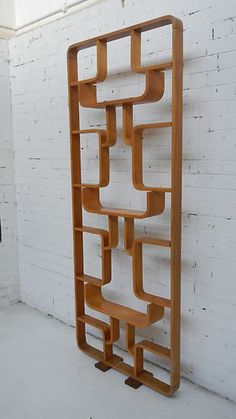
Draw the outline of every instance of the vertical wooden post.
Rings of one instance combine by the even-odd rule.
[[[172,48],[173,52],[172,59],[172,160],[171,187],[172,191],[171,198],[171,302],[170,325],[171,370],[171,385],[178,388],[180,379],[180,319],[181,297],[181,203],[182,181],[182,89],[183,67],[183,33],[181,29],[177,28],[173,24],[172,35]]]
[[[78,79],[77,51],[69,48],[68,53],[68,78],[69,100],[70,130],[70,142],[71,164],[71,177],[72,199],[72,212],[73,232],[74,254],[74,277],[75,299],[75,314],[76,328],[77,342],[80,347],[82,347],[86,341],[85,334],[85,324],[77,319],[84,314],[84,284],[77,279],[78,273],[83,273],[83,239],[82,232],[76,232],[74,228],[82,226],[81,188],[75,188],[75,184],[81,184],[81,170],[80,147],[80,134],[74,134],[74,132],[79,130],[79,107],[78,86],[71,84]]]

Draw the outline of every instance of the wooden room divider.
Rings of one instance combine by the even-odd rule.
[[[125,383],[137,389],[142,383],[165,395],[171,395],[178,389],[180,380],[180,288],[181,266],[181,196],[182,156],[182,82],[183,60],[183,30],[181,21],[171,16],[165,16],[71,45],[68,50],[68,78],[71,148],[72,195],[74,240],[74,271],[77,343],[80,349],[98,361],[96,366],[103,371],[113,368],[128,376]],[[108,208],[101,204],[99,190],[109,185],[109,148],[116,144],[116,109],[122,106],[123,140],[132,150],[132,176],[134,189],[146,192],[146,210],[141,210]],[[107,76],[107,43],[125,37],[131,37],[131,68],[133,72],[145,74],[146,84],[145,91],[141,96],[105,101],[97,101],[97,83],[103,82]],[[145,185],[143,178],[142,145],[142,134],[145,129],[171,127],[171,185],[167,187],[152,187]],[[132,259],[133,283],[133,292],[137,298],[148,303],[146,313],[140,312],[129,307],[105,299],[101,288],[112,281],[111,268],[112,250],[118,245],[118,217],[124,218],[124,250]],[[145,244],[168,247],[170,251],[170,298],[166,298],[146,292],[143,284],[142,249]],[[172,24],[172,61],[144,67],[141,62],[141,32]],[[164,74],[166,70],[172,70],[172,120],[167,122],[158,122],[133,126],[133,105],[159,101],[164,93]],[[161,214],[165,208],[165,194],[171,194],[170,240],[148,237],[135,238],[134,220]],[[81,179],[81,157],[80,134],[97,133],[99,144],[99,180],[97,184],[83,183]],[[101,278],[90,276],[84,272],[83,254],[83,233],[89,233],[100,237],[102,253],[102,273]],[[136,341],[136,330],[146,328],[163,318],[165,309],[169,311],[170,329],[170,344],[168,348],[148,340]],[[97,50],[97,73],[95,77],[79,81],[78,72],[77,55],[79,51],[94,46]],[[106,129],[92,129],[80,130],[79,115],[79,105],[88,108],[104,109],[106,117]],[[152,373],[144,368],[144,351],[148,351],[169,361],[170,379],[168,383],[154,377]],[[133,357],[133,365],[129,365],[119,356],[113,354],[113,345],[120,337],[120,321],[125,322],[126,349]],[[84,226],[82,218],[82,208],[91,213],[102,214],[108,217],[108,230]],[[103,342],[103,351],[97,349],[89,344],[86,339],[86,324],[101,330]],[[85,313],[87,306],[93,310],[105,314],[110,321],[106,322]]]

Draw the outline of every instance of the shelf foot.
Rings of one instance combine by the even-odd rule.
[[[111,369],[111,367],[105,364],[101,361],[97,362],[94,366],[98,369],[103,372],[105,372]]]
[[[127,385],[131,387],[136,390],[137,389],[144,384],[142,384],[142,383],[135,379],[131,377],[129,377],[123,382]]]

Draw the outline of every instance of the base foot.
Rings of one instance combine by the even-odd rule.
[[[144,384],[142,384],[142,383],[135,379],[131,377],[129,377],[125,380],[125,384],[133,388],[133,389],[137,389]]]
[[[105,364],[101,361],[100,361],[98,362],[94,365],[94,366],[101,371],[104,372],[109,371],[107,370],[111,369],[111,367]]]

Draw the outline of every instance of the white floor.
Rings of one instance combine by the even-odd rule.
[[[172,399],[162,396],[143,386],[136,391],[124,384],[124,377],[116,371],[110,370],[104,374],[94,367],[94,361],[79,351],[75,344],[75,329],[22,304],[17,304],[0,312],[0,419],[118,419],[130,419],[175,418],[232,419],[236,419],[236,405],[231,402],[203,390],[182,379],[181,389]]]

